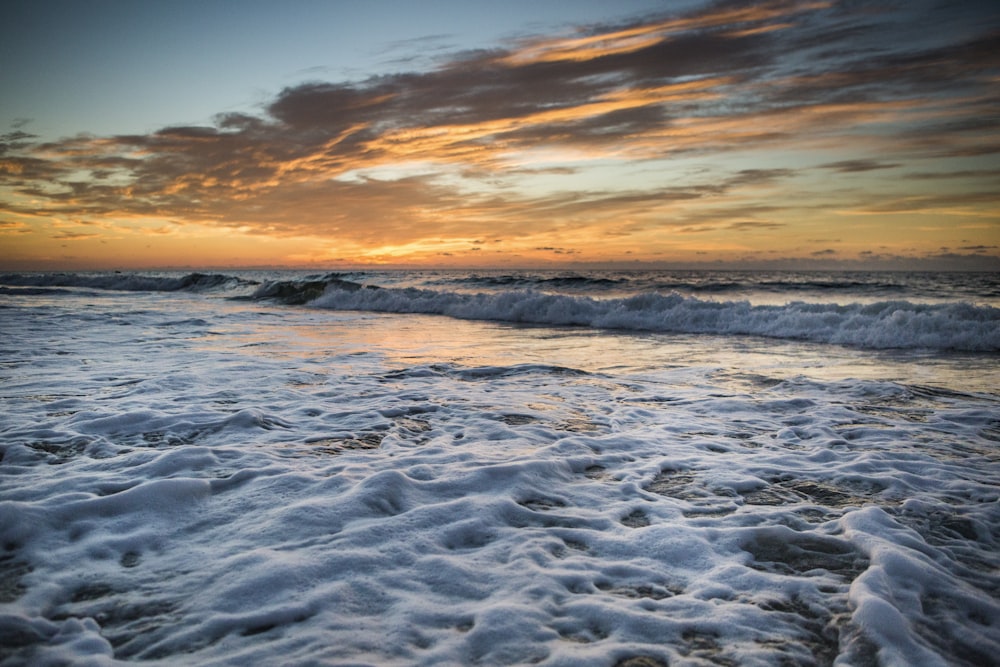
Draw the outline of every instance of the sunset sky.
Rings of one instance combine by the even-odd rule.
[[[16,0],[6,3],[0,37],[0,270],[292,266],[317,267],[388,266],[525,267],[584,265],[1000,269],[1000,2],[812,2],[524,1],[184,2]]]

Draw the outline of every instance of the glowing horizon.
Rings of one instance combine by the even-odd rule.
[[[304,81],[270,95],[256,112],[220,111],[209,124],[170,126],[144,133],[41,137],[21,118],[0,140],[0,269],[130,269],[175,267],[340,266],[524,267],[586,265],[933,266],[1000,270],[1000,128],[996,126],[1000,56],[997,13],[975,5],[919,3],[896,9],[855,11],[836,2],[755,4],[721,2],[542,34],[511,36],[490,48],[454,50],[426,67],[354,80]],[[922,29],[932,17],[939,28],[933,36]]]

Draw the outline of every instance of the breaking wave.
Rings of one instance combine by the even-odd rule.
[[[329,284],[309,304],[315,307],[344,310],[445,315],[462,319],[565,326],[577,326],[647,332],[762,336],[878,349],[913,348],[986,352],[1000,351],[1000,309],[963,303],[949,304],[918,304],[907,301],[887,301],[871,304],[830,304],[794,302],[782,306],[753,305],[745,301],[716,302],[675,294],[649,293],[621,299],[596,299],[588,297],[548,294],[530,290],[516,290],[487,294],[466,294],[416,289],[364,289],[356,283],[341,281]]]
[[[340,274],[327,274],[326,276],[299,280],[283,280],[266,282],[256,289],[253,294],[246,298],[254,300],[268,299],[291,305],[298,305],[307,303],[323,295],[328,288],[337,289],[341,291],[355,291],[363,288],[362,284],[342,279]],[[370,285],[368,289],[379,289]]]
[[[813,291],[818,288],[844,290],[847,295],[872,295],[872,290],[889,290],[892,284],[886,277],[872,277],[862,286],[848,277],[816,279],[809,276],[775,282],[764,276],[754,286],[762,290],[775,289],[794,297],[800,288],[799,299],[782,305],[763,305],[744,300],[711,300],[700,295],[742,289],[743,281],[703,281],[693,295],[692,281],[666,282],[663,275],[651,274],[641,279],[609,275],[481,275],[449,276],[429,289],[422,287],[381,287],[348,280],[360,274],[333,273],[296,278],[260,281],[219,273],[191,273],[184,275],[39,273],[0,275],[1,293],[14,295],[55,294],[67,288],[131,291],[221,293],[230,298],[341,310],[440,315],[463,319],[646,332],[721,335],[745,335],[843,345],[867,349],[921,349],[993,353],[1000,351],[1000,308],[965,301],[963,284],[949,286],[959,300],[942,303],[920,303],[904,298],[889,298],[877,302],[827,303]],[[993,289],[991,279],[975,276],[987,294]],[[597,298],[622,289],[623,281],[633,281],[613,298]],[[640,281],[646,288],[635,293]]]

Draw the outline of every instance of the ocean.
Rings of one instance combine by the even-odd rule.
[[[639,667],[690,665],[996,665],[1000,644],[1000,275],[983,273],[643,271],[367,271],[332,273],[237,271],[222,273],[24,273],[0,275],[0,665],[581,665]]]

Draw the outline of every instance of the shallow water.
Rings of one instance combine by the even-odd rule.
[[[621,332],[579,327],[525,326],[433,316],[330,310],[183,292],[117,292],[72,287],[65,293],[0,295],[0,582],[1,665],[90,664],[630,664],[783,664],[988,665],[1000,648],[1000,485],[998,371],[995,354],[922,350],[868,350],[818,343],[739,336]]]

